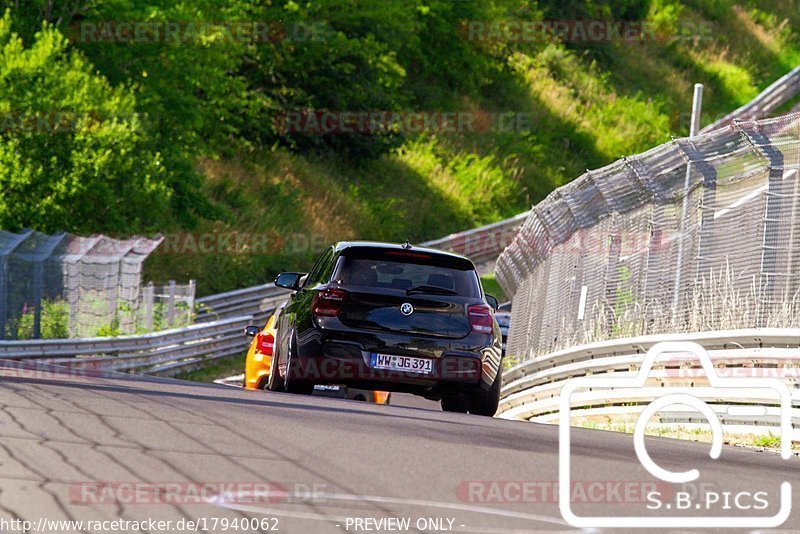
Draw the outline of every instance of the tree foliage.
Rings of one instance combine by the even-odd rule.
[[[471,39],[464,25],[543,20],[637,20],[651,17],[662,25],[673,25],[681,9],[670,0],[226,0],[0,0],[0,9],[9,9],[0,23],[0,118],[6,117],[0,132],[0,227],[126,234],[173,228],[191,229],[200,221],[230,218],[230,213],[213,206],[204,193],[204,179],[198,171],[198,161],[269,151],[277,147],[357,168],[364,159],[380,157],[407,140],[401,131],[378,135],[356,132],[333,135],[281,131],[281,116],[296,111],[461,111],[533,110],[551,127],[504,139],[507,159],[550,164],[560,156],[551,153],[560,146],[586,146],[590,163],[603,163],[593,156],[595,140],[575,134],[575,126],[552,114],[531,90],[522,65],[569,87],[581,68],[562,73],[541,64],[548,54],[574,53],[576,64],[615,68],[623,88],[659,83],[658,66],[644,60],[647,46],[686,69],[700,70],[695,53],[679,53],[674,46],[647,43],[618,52],[614,43],[549,43],[501,38]],[[68,129],[24,128],[20,124],[61,114],[72,118]],[[749,77],[717,76],[722,97],[749,83]],[[548,180],[528,191],[538,198],[555,184]],[[721,17],[730,10],[732,0],[717,0]],[[631,83],[618,63],[632,64]],[[179,29],[171,36],[163,30],[171,25]],[[703,2],[689,2],[698,11]],[[770,65],[765,58],[752,64]]]
[[[7,229],[33,227],[47,231],[70,229],[77,232],[116,231],[156,229],[168,221],[170,193],[168,175],[159,152],[149,149],[137,112],[135,96],[128,87],[110,85],[80,53],[72,49],[62,34],[45,23],[27,47],[13,30],[10,16],[7,12],[0,22],[0,215],[0,227]]]

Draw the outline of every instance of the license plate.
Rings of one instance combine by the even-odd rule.
[[[406,356],[391,355],[371,353],[371,367],[377,369],[381,369],[426,374],[431,374],[433,371],[433,360],[428,358],[421,358]]]
[[[341,390],[341,386],[335,385],[315,385],[314,389],[318,391],[327,391],[338,392]]]

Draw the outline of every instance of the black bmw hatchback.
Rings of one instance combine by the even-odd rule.
[[[278,322],[275,352],[268,385],[270,390],[310,394],[316,384],[342,384],[357,388],[411,393],[440,401],[444,410],[491,416],[497,411],[501,381],[501,333],[493,314],[498,304],[495,298],[484,294],[474,265],[466,257],[434,249],[373,242],[341,242],[326,249],[309,273],[282,273],[275,280],[276,285],[294,291]]]

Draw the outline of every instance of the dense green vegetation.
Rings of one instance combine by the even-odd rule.
[[[515,214],[583,172],[687,132],[692,83],[706,83],[704,124],[744,103],[800,61],[800,41],[794,30],[800,18],[795,2],[739,0],[522,1],[518,0],[273,0],[191,0],[0,0],[0,169],[0,228],[126,234],[141,233],[241,235],[245,244],[232,252],[213,246],[204,253],[181,247],[165,248],[148,262],[148,275],[155,280],[197,278],[201,294],[259,283],[278,270],[305,267],[322,243],[347,238],[421,241]],[[339,133],[324,135],[309,129],[284,129],[296,111],[465,112],[478,126],[453,132],[437,130]],[[540,20],[644,21],[651,32],[641,39],[600,40],[523,38],[502,28]]]

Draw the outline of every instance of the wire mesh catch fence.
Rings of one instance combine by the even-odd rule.
[[[101,235],[80,237],[64,233],[48,235],[29,230],[18,233],[0,231],[0,339],[22,339],[108,336],[137,333],[191,323],[194,300],[194,282],[180,287],[173,282],[163,287],[143,284],[141,280],[144,261],[161,242],[161,238],[152,239],[136,237],[121,241]]]
[[[533,208],[519,232],[497,262],[496,275],[507,294],[513,295],[514,306],[507,352],[512,361],[526,360],[576,344],[637,335],[760,327],[800,327],[800,112],[777,118],[755,121],[739,121],[691,139],[678,139],[586,174],[556,191]]]

